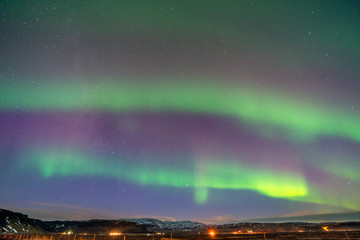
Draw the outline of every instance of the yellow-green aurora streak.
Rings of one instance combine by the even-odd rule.
[[[292,99],[265,92],[244,87],[240,88],[232,88],[212,82],[186,81],[172,81],[168,82],[162,81],[136,81],[127,78],[126,81],[92,81],[88,82],[66,81],[61,81],[44,82],[35,84],[30,82],[16,83],[2,83],[0,90],[0,107],[1,111],[22,110],[59,111],[97,110],[117,112],[128,111],[177,111],[204,114],[211,114],[235,117],[255,126],[259,131],[265,132],[273,127],[279,127],[284,131],[294,140],[305,140],[320,136],[338,136],[360,142],[360,116],[351,113],[334,110],[326,106],[318,106],[299,99]]]
[[[203,203],[207,201],[207,189],[243,189],[252,190],[271,197],[284,198],[304,197],[308,193],[306,180],[301,174],[291,173],[286,173],[269,169],[259,169],[234,162],[210,160],[199,163],[198,166],[192,169],[172,169],[165,165],[142,166],[141,164],[130,164],[120,160],[115,161],[107,160],[96,161],[96,157],[76,152],[49,151],[45,152],[36,152],[28,155],[32,157],[32,163],[35,168],[39,170],[44,177],[61,176],[100,176],[123,179],[131,182],[143,185],[155,185],[175,187],[191,187],[195,189],[195,201],[198,203]]]
[[[196,203],[201,204],[208,202],[208,190],[214,189],[243,190],[251,190],[270,197],[279,198],[295,201],[323,204],[357,210],[359,206],[356,197],[352,198],[343,198],[335,196],[324,195],[321,186],[317,186],[312,183],[308,183],[304,175],[299,171],[282,171],[268,168],[264,169],[242,163],[233,159],[203,159],[200,161],[195,160],[194,165],[185,167],[172,167],[168,164],[159,164],[143,165],[136,162],[117,159],[104,159],[98,156],[88,154],[76,151],[66,151],[53,149],[49,149],[44,151],[26,151],[24,157],[30,157],[29,167],[34,168],[41,173],[43,177],[47,178],[59,176],[66,177],[74,177],[99,176],[109,178],[115,178],[145,186],[163,186],[179,188],[190,188],[194,189],[194,199]]]

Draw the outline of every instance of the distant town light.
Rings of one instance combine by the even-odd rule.
[[[329,231],[328,227],[329,228],[330,227],[326,226],[324,226],[321,228],[325,231]]]
[[[110,232],[110,234],[108,235],[113,236],[118,236],[122,234],[119,232]]]

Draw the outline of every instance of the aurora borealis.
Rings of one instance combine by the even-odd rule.
[[[359,82],[360,50],[360,9],[357,1],[153,1],[2,1],[0,5],[1,20],[0,65],[0,207],[23,211],[31,216],[46,219],[71,219],[141,217],[156,217],[164,219],[193,220],[218,223],[254,218],[360,211],[360,86]]]

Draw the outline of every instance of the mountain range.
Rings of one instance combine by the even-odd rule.
[[[45,221],[29,218],[27,215],[3,209],[0,209],[0,232],[7,233],[61,233],[66,232],[96,234],[108,234],[111,232],[134,233],[143,233],[163,231],[185,231],[206,229],[206,224],[189,221],[163,221],[149,218],[131,219],[106,220],[98,219],[83,221]]]
[[[149,218],[129,219],[106,220],[98,219],[83,221],[46,221],[30,218],[27,215],[3,209],[0,209],[0,233],[61,233],[68,232],[75,233],[108,235],[112,232],[131,233],[140,233],[171,232],[176,233],[193,232],[207,232],[208,229],[214,229],[219,232],[247,232],[251,231],[258,232],[284,232],[313,231],[327,231],[329,229],[335,231],[360,231],[360,221],[342,222],[334,222],[324,221],[320,223],[295,221],[291,222],[285,222],[294,219],[290,218],[281,218],[267,219],[273,222],[265,222],[266,219],[260,219],[256,222],[247,222],[217,225],[207,225],[203,223],[188,221],[163,221],[156,219]],[[320,220],[324,218],[324,215],[312,215],[308,219],[315,219]],[[359,213],[350,213],[355,220],[359,218]],[[338,216],[346,217],[343,214]],[[324,228],[326,225],[326,230]]]

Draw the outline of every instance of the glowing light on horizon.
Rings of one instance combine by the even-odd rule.
[[[213,237],[217,234],[216,233],[214,230],[210,230],[209,233],[210,236]]]
[[[325,231],[329,231],[329,228],[328,230],[329,226],[324,226],[321,228]]]

